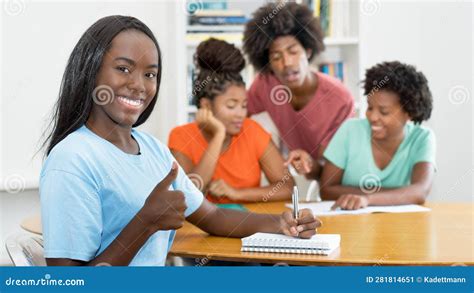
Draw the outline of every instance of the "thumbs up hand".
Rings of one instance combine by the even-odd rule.
[[[155,187],[146,200],[144,205],[138,214],[139,219],[145,224],[154,232],[161,230],[173,230],[181,228],[185,220],[184,213],[187,207],[185,201],[184,193],[180,191],[168,190],[172,182],[177,178],[178,170],[177,162],[173,162],[172,168],[166,177],[160,182]]]

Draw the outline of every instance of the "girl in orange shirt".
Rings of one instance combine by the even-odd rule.
[[[195,58],[198,75],[193,88],[193,102],[198,108],[195,122],[174,128],[170,134],[169,146],[174,156],[194,183],[204,192],[210,201],[220,203],[271,201],[289,199],[294,181],[284,165],[284,161],[269,134],[256,122],[247,117],[247,101],[245,84],[239,72],[245,67],[245,61],[241,53],[235,46],[223,41],[211,38],[198,46]],[[261,171],[265,174],[269,185],[260,187]]]

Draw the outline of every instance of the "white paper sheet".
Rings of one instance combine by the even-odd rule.
[[[430,209],[422,206],[413,204],[409,205],[387,206],[370,206],[362,209],[354,210],[339,210],[331,211],[330,209],[334,203],[334,201],[322,201],[324,202],[308,203],[299,203],[299,209],[311,209],[314,215],[327,216],[349,214],[355,214],[378,213],[378,212],[385,213],[398,213],[419,212],[423,212],[430,211]],[[292,208],[292,204],[286,204],[287,208]]]

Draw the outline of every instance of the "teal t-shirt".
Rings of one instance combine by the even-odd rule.
[[[370,124],[367,119],[349,119],[341,125],[330,142],[324,153],[324,157],[339,168],[344,170],[342,181],[342,185],[351,186],[373,185],[385,188],[396,188],[409,185],[411,181],[412,171],[416,163],[423,162],[431,162],[435,167],[435,158],[436,146],[434,133],[428,128],[408,122],[405,126],[405,136],[389,164],[381,171],[374,162],[371,144],[371,129]]]

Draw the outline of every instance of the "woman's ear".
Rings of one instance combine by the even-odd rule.
[[[211,110],[211,100],[207,98],[201,98],[200,101],[200,108],[202,108],[206,109]]]
[[[306,49],[307,58],[309,59],[312,53],[312,51],[309,47],[308,49]]]

